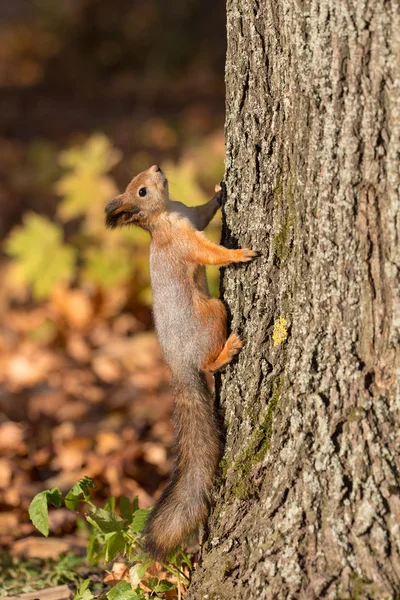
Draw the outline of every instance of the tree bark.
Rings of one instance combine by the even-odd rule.
[[[240,333],[246,344],[238,359],[226,370],[217,386],[226,428],[226,447],[206,544],[188,599],[299,599],[382,600],[400,598],[399,377],[400,297],[399,204],[400,98],[400,6],[397,0],[227,0],[228,45],[226,67],[226,200],[223,242],[263,251],[262,257],[247,266],[229,266],[223,276],[223,296],[231,315],[231,329]]]

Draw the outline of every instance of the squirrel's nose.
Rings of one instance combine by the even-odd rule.
[[[159,166],[158,165],[154,165],[150,167],[149,171],[152,173],[160,172],[161,170]]]
[[[122,205],[122,200],[119,198],[114,198],[106,205],[105,210],[105,212],[108,214],[112,212],[118,208]]]

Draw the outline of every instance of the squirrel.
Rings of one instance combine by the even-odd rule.
[[[174,466],[167,485],[150,513],[144,532],[144,550],[163,563],[168,554],[207,517],[211,491],[221,455],[221,438],[213,401],[205,376],[204,371],[215,372],[229,363],[242,347],[242,341],[234,332],[227,338],[226,309],[221,301],[209,296],[204,265],[226,265],[236,262],[249,262],[260,254],[249,249],[229,249],[211,242],[202,232],[221,204],[222,190],[216,186],[217,194],[206,204],[190,208],[169,198],[168,181],[162,170],[155,164],[133,178],[124,192],[106,205],[106,225],[111,228],[123,225],[135,224],[151,234],[150,257],[150,271],[155,325],[160,345],[171,372],[175,397],[173,416],[174,430]]]

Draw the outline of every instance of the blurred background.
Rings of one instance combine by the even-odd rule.
[[[113,231],[104,229],[104,205],[122,190],[137,172],[159,162],[170,179],[171,196],[188,204],[200,204],[212,197],[215,184],[223,177],[224,140],[223,135],[224,105],[225,5],[207,0],[0,0],[0,501],[0,545],[17,549],[33,531],[26,510],[36,492],[57,486],[66,491],[84,474],[96,480],[99,499],[112,495],[138,496],[142,508],[150,505],[161,490],[171,466],[171,400],[168,371],[164,365],[152,327],[148,273],[148,235],[136,228]],[[72,534],[77,526],[74,514],[60,510],[51,522],[53,534]],[[209,235],[219,238],[218,217]],[[212,273],[212,289],[217,290],[217,277]]]

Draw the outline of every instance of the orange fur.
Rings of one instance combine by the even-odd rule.
[[[233,334],[226,340],[226,311],[222,302],[209,296],[204,265],[227,265],[233,262],[248,262],[258,255],[250,249],[228,249],[213,243],[196,229],[203,229],[214,214],[221,201],[221,191],[205,206],[190,208],[169,199],[167,178],[158,167],[154,166],[133,179],[124,193],[113,200],[106,207],[106,224],[111,227],[133,223],[147,230],[151,234],[150,260],[155,324],[161,346],[172,373],[176,398],[174,410],[175,448],[175,460],[173,472],[167,485],[148,518],[145,534],[145,549],[160,561],[207,517],[211,489],[221,453],[220,435],[212,398],[203,371],[215,371],[228,364],[240,350],[242,343],[237,335]]]

